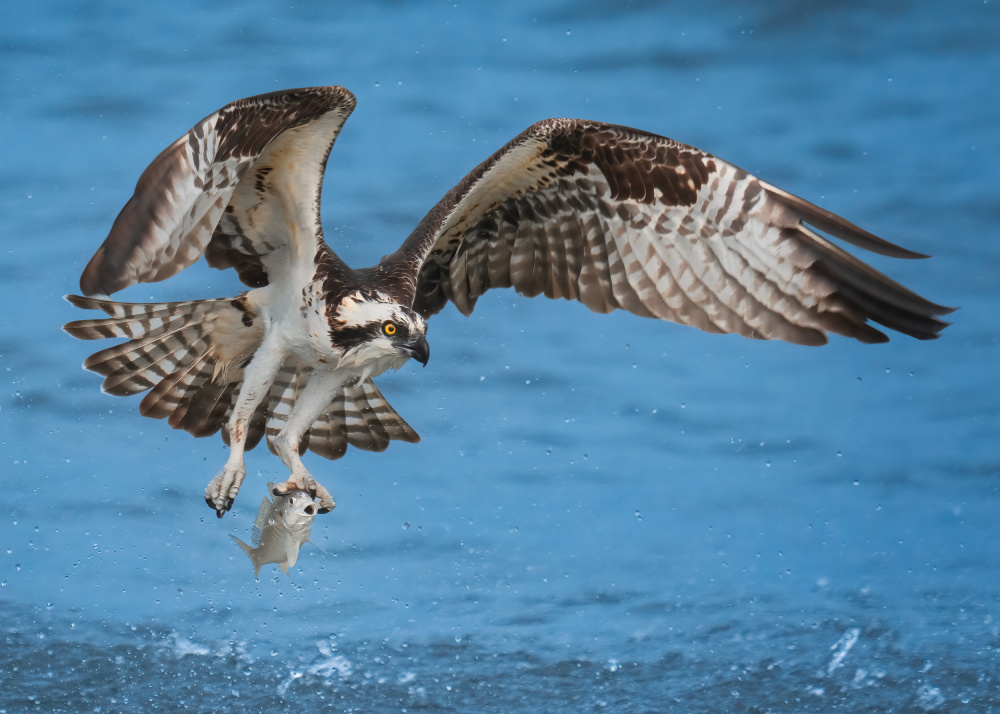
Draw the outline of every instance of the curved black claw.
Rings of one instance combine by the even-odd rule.
[[[325,514],[330,512],[334,509],[330,508],[322,508],[318,509],[317,514]]]
[[[230,510],[234,502],[233,498],[227,498],[225,505],[222,509],[217,508],[213,500],[206,496],[205,499],[206,504],[216,512],[216,516],[221,519],[226,512]]]
[[[283,483],[281,484],[276,484],[270,493],[274,496],[286,496],[290,491],[296,489],[290,489]],[[306,489],[306,491],[312,499],[317,499],[317,489],[314,487]]]

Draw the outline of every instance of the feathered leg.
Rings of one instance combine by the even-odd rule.
[[[273,448],[284,464],[292,471],[286,483],[275,485],[274,493],[281,496],[291,490],[306,490],[320,499],[320,513],[326,513],[333,509],[336,505],[329,492],[311,476],[301,460],[299,448],[304,435],[317,419],[329,406],[344,384],[344,375],[334,372],[313,372],[307,385],[292,408],[282,429],[273,440]]]
[[[226,427],[229,437],[230,455],[222,471],[206,486],[205,499],[209,506],[215,509],[220,518],[230,509],[246,475],[244,454],[250,420],[260,403],[266,397],[286,355],[279,336],[271,331],[264,339],[251,361],[244,370],[243,379],[232,413]]]

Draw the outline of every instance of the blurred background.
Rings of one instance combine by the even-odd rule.
[[[295,3],[66,3],[43,0],[0,9],[0,393],[0,480],[7,504],[0,515],[0,711],[702,711],[990,711],[1000,706],[998,366],[1000,77],[1000,9],[991,2],[727,2]],[[467,320],[450,306],[430,322],[431,362],[377,380],[384,394],[424,440],[330,462],[307,455],[306,464],[333,493],[339,508],[318,519],[290,577],[267,565],[259,582],[229,534],[246,539],[268,480],[283,480],[283,466],[262,448],[251,454],[247,481],[232,513],[219,521],[203,502],[202,490],[227,457],[219,437],[199,440],[137,415],[138,398],[107,397],[79,364],[100,345],[72,340],[59,327],[85,315],[64,302],[151,158],[200,119],[233,99],[286,87],[346,85],[359,99],[331,157],[322,204],[327,242],[352,266],[368,265],[396,247],[431,206],[469,170],[535,120],[557,115],[632,125],[693,144],[932,259],[918,262],[862,256],[933,301],[962,307],[940,340],[868,346],[837,338],[821,349],[757,342],[495,290]],[[166,283],[136,286],[115,297],[137,301],[219,297],[242,291],[235,277],[200,264]]]

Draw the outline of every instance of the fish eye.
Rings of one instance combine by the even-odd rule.
[[[396,334],[397,330],[397,326],[392,321],[388,321],[383,324],[382,329],[383,333],[388,336],[392,336]]]

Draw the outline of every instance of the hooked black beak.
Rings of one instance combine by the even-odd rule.
[[[410,355],[414,359],[426,367],[429,357],[429,344],[424,336],[419,336],[417,339],[403,346],[403,347]]]

